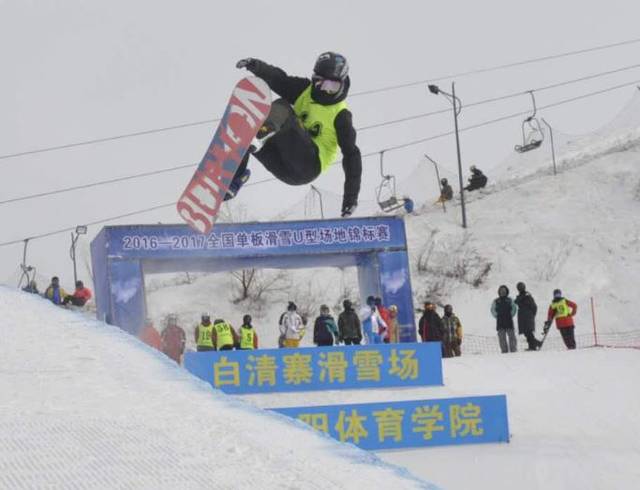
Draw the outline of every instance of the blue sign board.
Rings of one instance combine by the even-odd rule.
[[[214,252],[217,257],[236,257],[259,254],[276,255],[289,255],[293,253],[316,253],[326,254],[335,253],[393,249],[406,247],[404,224],[401,220],[381,220],[373,218],[362,218],[356,220],[296,221],[275,223],[217,224],[210,234],[200,234],[186,226],[145,226],[113,227],[109,228],[110,242],[109,255],[141,258],[184,257],[210,256]]]
[[[423,343],[383,344],[359,346],[304,348],[294,349],[263,349],[251,351],[186,352],[184,362],[185,369],[224,392],[233,394],[348,389],[442,385],[441,347],[439,342]]]
[[[489,396],[360,404],[286,408],[272,409],[275,411],[299,420],[321,431],[342,442],[348,442],[367,450],[400,449],[410,447],[471,444],[509,441],[506,395]]]

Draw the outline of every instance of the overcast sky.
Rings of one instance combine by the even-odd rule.
[[[328,49],[342,52],[350,61],[353,93],[639,38],[640,7],[633,1],[584,2],[575,0],[526,2],[502,0],[443,2],[350,2],[327,0],[320,2],[284,1],[262,2],[160,1],[0,0],[0,156],[19,152],[216,118],[222,113],[232,86],[244,73],[233,67],[238,58],[254,56],[282,67],[291,74],[309,75],[317,54]],[[156,134],[0,160],[0,201],[12,198],[200,161],[213,133],[213,123]],[[1,242],[16,240],[176,201],[193,170],[187,169],[150,177],[32,200],[0,205]],[[640,63],[640,42],[631,45],[455,79],[458,94],[465,104]],[[349,99],[356,127],[360,127],[448,107],[446,100],[429,94],[423,84]],[[543,115],[560,131],[576,134],[592,131],[614,116],[630,97],[631,87],[545,111]],[[462,150],[465,169],[473,162],[488,172],[510,154],[520,135],[520,120],[513,120],[462,134]],[[363,153],[369,153],[453,129],[451,114],[437,116],[360,132],[357,139]],[[248,187],[238,196],[251,218],[266,219],[303,198],[308,189],[272,182]],[[29,243],[29,261],[45,276],[60,275],[64,286],[72,287],[69,232]],[[444,138],[387,154],[388,169],[400,178],[416,167],[425,151],[440,161],[452,177],[456,173],[454,139]],[[640,70],[636,69],[544,92],[537,95],[539,105],[640,79]],[[460,121],[463,127],[530,108],[530,100],[525,96],[463,110]],[[15,283],[22,252],[21,244],[0,247],[0,282]],[[181,220],[172,207],[116,221],[112,224],[174,222]],[[370,197],[379,181],[377,158],[365,158],[362,198]],[[343,175],[339,164],[316,182],[319,187],[341,194]],[[92,226],[81,240],[82,255],[101,226]],[[271,177],[255,161],[252,183]],[[451,79],[437,82],[448,89]]]

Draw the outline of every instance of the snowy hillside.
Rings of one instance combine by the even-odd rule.
[[[407,182],[399,184],[399,189],[410,193],[420,205],[417,211],[406,218],[415,306],[430,298],[441,305],[451,303],[461,319],[467,334],[494,337],[494,322],[488,311],[499,285],[506,284],[514,294],[517,281],[524,281],[539,304],[538,328],[540,327],[554,288],[561,288],[567,297],[578,303],[577,332],[578,339],[592,334],[591,302],[594,298],[597,328],[600,333],[638,331],[640,312],[637,299],[637,278],[640,274],[640,124],[638,120],[640,97],[636,95],[627,108],[609,125],[593,135],[577,138],[556,134],[558,174],[552,175],[548,137],[540,151],[523,155],[513,154],[490,177],[488,188],[467,194],[468,230],[461,229],[459,201],[448,204],[445,212],[432,204],[434,195],[432,168],[421,164]],[[264,282],[272,281],[274,287],[259,300],[236,302],[238,281],[229,274],[196,277],[189,283],[179,276],[180,286],[164,288],[177,278],[148,278],[148,308],[159,326],[168,312],[178,312],[185,328],[192,330],[204,310],[238,323],[245,312],[251,313],[263,347],[276,346],[277,320],[289,299],[293,299],[314,317],[321,303],[329,304],[337,315],[343,297],[358,298],[355,270],[315,269],[307,271],[264,272]],[[361,212],[375,212],[375,203],[364,201]],[[426,195],[417,193],[417,183],[425,182]],[[559,345],[557,335],[551,335],[549,346]],[[325,207],[334,200],[331,195],[325,195]],[[305,218],[299,214],[290,214],[286,219]],[[311,345],[308,336],[302,342]]]
[[[0,489],[66,488],[165,488],[169,489],[206,488],[356,488],[433,488],[408,473],[356,448],[339,444],[281,416],[256,410],[249,405],[212,391],[209,386],[193,377],[159,353],[119,330],[54,306],[43,299],[0,287],[0,331],[3,341],[0,345]]]
[[[435,488],[412,477],[407,471],[447,489],[490,488],[496,490],[632,489],[640,486],[640,418],[640,395],[636,387],[640,372],[638,350],[608,349],[473,356],[446,360],[444,367],[445,387],[316,392],[244,396],[248,404],[216,392],[122,331],[61,309],[30,295],[0,288],[1,335],[0,408],[0,488],[263,488],[268,489],[327,488]],[[250,406],[276,407],[434,398],[506,393],[510,420],[511,443],[366,453],[350,446],[341,445],[272,414],[257,411]]]

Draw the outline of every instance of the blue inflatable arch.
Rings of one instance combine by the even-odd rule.
[[[200,234],[185,225],[133,225],[104,227],[91,243],[91,251],[98,318],[137,336],[146,316],[145,274],[164,272],[219,272],[252,268],[271,268],[356,267],[358,271],[359,292],[362,304],[368,295],[380,296],[385,305],[396,304],[399,311],[400,341],[415,341],[416,333],[404,221],[398,217],[372,217],[348,219],[228,224],[217,224],[209,235]]]

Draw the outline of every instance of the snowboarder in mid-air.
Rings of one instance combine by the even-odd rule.
[[[344,56],[333,52],[327,52],[320,55],[316,61],[311,79],[302,77],[289,76],[281,69],[254,58],[246,58],[237,62],[237,68],[245,68],[266,82],[272,91],[283,97],[272,104],[271,111],[263,127],[258,131],[257,139],[264,141],[260,149],[250,148],[241,163],[228,190],[225,200],[233,198],[249,177],[248,160],[251,153],[256,158],[278,179],[290,185],[303,185],[312,182],[334,162],[339,147],[342,153],[345,178],[341,216],[349,217],[357,206],[361,180],[362,167],[361,154],[356,142],[356,131],[352,122],[352,115],[345,102],[350,86],[347,61]]]

